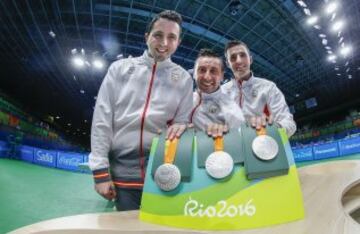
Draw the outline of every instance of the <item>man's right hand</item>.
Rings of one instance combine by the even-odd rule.
[[[273,115],[267,116],[264,114],[260,115],[262,116],[252,116],[248,118],[248,122],[249,122],[251,126],[257,130],[259,130],[264,127],[266,127],[267,124],[272,125],[273,123]]]
[[[112,181],[106,181],[108,182],[104,182],[95,184],[95,188],[96,192],[105,198],[105,199],[110,200],[114,199],[116,196],[116,191],[113,185]]]
[[[227,125],[225,124],[220,124],[212,123],[207,126],[207,134],[212,137],[214,138],[218,137],[222,137],[223,135],[229,131],[229,129]]]

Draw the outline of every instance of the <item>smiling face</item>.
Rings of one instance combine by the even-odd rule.
[[[250,78],[250,67],[252,62],[252,58],[249,53],[248,49],[243,45],[237,45],[232,47],[227,50],[226,55],[227,63],[234,75],[236,80],[246,80]]]
[[[153,57],[155,61],[162,61],[168,58],[175,52],[177,48],[180,43],[180,37],[179,39],[180,31],[180,27],[178,23],[169,20],[164,18],[161,18],[155,22],[150,32],[145,34],[146,43],[151,57]]]
[[[220,85],[220,83],[223,79],[224,73],[222,65],[222,61],[218,58],[214,57],[199,57],[196,62],[195,67],[194,76],[197,83],[198,88],[203,92],[206,93],[211,93],[216,91]]]

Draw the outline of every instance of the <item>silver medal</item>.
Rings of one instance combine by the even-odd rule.
[[[211,153],[207,158],[205,163],[205,167],[208,174],[212,177],[216,179],[221,179],[226,177],[231,174],[234,164],[232,157],[227,153],[223,151],[218,151]]]
[[[154,179],[157,185],[160,189],[165,191],[169,191],[173,190],[180,184],[181,178],[180,170],[175,165],[167,163],[165,163],[158,167],[155,172]]]
[[[264,160],[270,160],[274,158],[275,158],[278,153],[279,148],[277,142],[271,137],[267,135],[260,135],[255,138],[252,143],[252,149],[254,153],[259,159]]]

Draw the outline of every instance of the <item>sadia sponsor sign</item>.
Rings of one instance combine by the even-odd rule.
[[[55,151],[46,150],[40,149],[35,149],[34,152],[34,163],[37,164],[50,167],[56,167],[56,156],[57,152]]]

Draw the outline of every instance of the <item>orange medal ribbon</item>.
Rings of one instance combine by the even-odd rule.
[[[177,138],[176,138],[171,141],[170,140],[166,140],[165,145],[164,159],[164,163],[174,164],[173,163],[174,161],[177,148],[178,140]]]
[[[223,151],[224,147],[223,142],[223,138],[222,136],[220,137],[216,137],[214,141],[214,151]]]
[[[258,136],[262,135],[266,135],[267,134],[266,129],[267,128],[262,127],[258,130],[256,130],[256,133]]]

